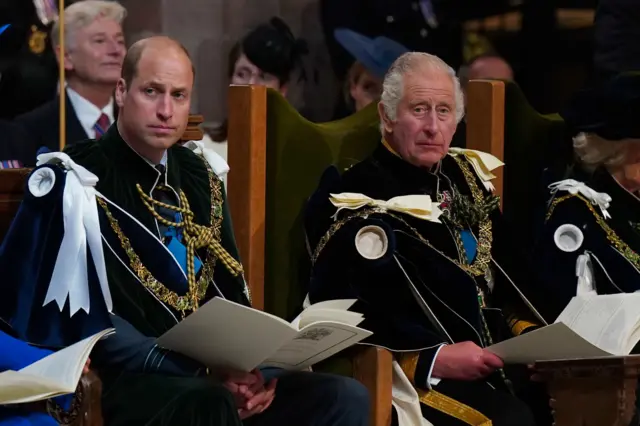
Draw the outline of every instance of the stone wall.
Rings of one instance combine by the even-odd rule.
[[[289,99],[298,109],[303,110],[308,117],[316,121],[330,120],[335,98],[326,94],[335,92],[336,85],[331,69],[318,16],[318,0],[118,0],[128,9],[129,15],[124,25],[129,43],[152,34],[165,34],[182,42],[190,52],[196,66],[196,88],[192,106],[192,112],[203,114],[207,122],[221,122],[226,115],[227,77],[227,55],[235,41],[254,26],[276,14],[287,22],[296,36],[306,38],[311,52],[305,59],[307,83],[294,85],[290,88]]]

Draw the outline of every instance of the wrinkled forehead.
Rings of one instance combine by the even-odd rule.
[[[451,75],[443,70],[426,66],[422,66],[414,70],[407,72],[404,77],[404,90],[403,95],[406,100],[425,98],[425,100],[430,99],[436,99],[453,103],[455,99],[455,90],[454,81]]]

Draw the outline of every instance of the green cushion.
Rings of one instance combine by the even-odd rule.
[[[269,90],[267,102],[266,238],[265,257],[265,310],[288,320],[301,306],[309,276],[309,264],[303,225],[303,209],[308,198],[316,188],[323,171],[331,164],[338,164],[343,168],[363,159],[372,151],[380,139],[377,123],[376,106],[372,105],[356,114],[341,120],[327,123],[313,123],[303,118],[277,91]]]

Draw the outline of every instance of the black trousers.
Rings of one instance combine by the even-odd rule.
[[[261,414],[244,421],[245,426],[369,426],[370,399],[368,391],[362,384],[351,378],[329,374],[305,372],[289,372],[277,369],[267,369],[262,371],[264,378],[268,380],[273,377],[278,377],[278,381],[275,398],[271,406]]]
[[[305,426],[367,426],[369,421],[369,395],[365,387],[353,379],[335,375],[306,372],[287,372],[277,369],[262,370],[266,380],[278,376],[275,399],[270,407],[262,413],[242,422],[239,418],[232,396],[222,385],[208,378],[167,376],[155,374],[121,373],[115,376],[103,375],[103,415],[106,426],[240,426],[282,426],[286,425]]]

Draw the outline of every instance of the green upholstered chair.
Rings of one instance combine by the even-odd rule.
[[[333,163],[343,169],[365,158],[380,141],[376,109],[375,104],[352,116],[335,122],[317,124],[304,119],[278,92],[257,86],[231,86],[229,96],[228,129],[228,160],[230,167],[228,178],[228,198],[237,242],[252,295],[252,306],[290,320],[298,311],[304,299],[309,276],[309,255],[306,247],[302,213],[307,200],[316,188],[324,170]],[[391,354],[385,350],[368,347],[357,347],[313,368],[354,377],[367,386],[372,398],[372,425],[387,426],[391,418]]]
[[[265,278],[265,310],[288,319],[297,313],[306,293],[304,283],[308,282],[309,272],[305,267],[308,252],[305,245],[302,212],[308,198],[316,188],[324,170],[332,164],[338,165],[342,170],[362,160],[371,153],[380,140],[380,134],[377,125],[377,113],[375,105],[345,119],[328,123],[316,124],[304,119],[277,91],[269,90],[267,96],[266,238],[267,244]]]

